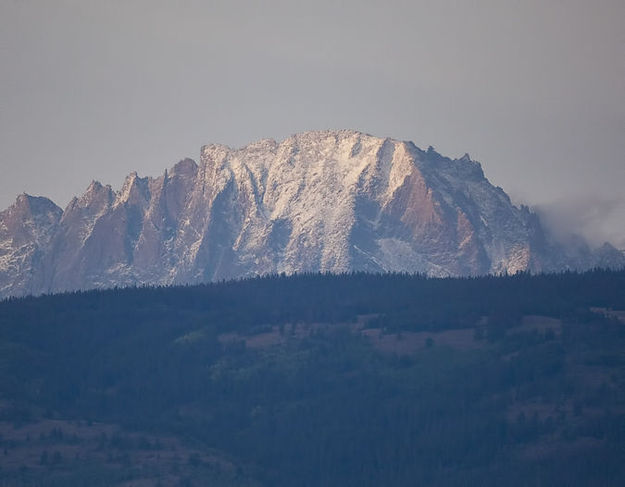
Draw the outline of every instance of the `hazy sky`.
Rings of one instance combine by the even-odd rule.
[[[62,207],[95,178],[118,189],[127,173],[136,170],[142,175],[157,175],[185,156],[197,159],[201,145],[214,142],[237,146],[265,137],[280,139],[298,131],[345,127],[411,141],[424,148],[431,145],[446,156],[457,157],[466,152],[481,162],[490,181],[504,188],[517,202],[543,206],[567,228],[582,230],[625,247],[625,3],[619,0],[340,1],[91,0],[0,0],[0,208],[10,205],[19,192],[49,196]]]

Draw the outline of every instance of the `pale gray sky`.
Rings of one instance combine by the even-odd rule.
[[[333,128],[358,129],[375,135],[410,140],[423,147],[433,145],[439,152],[456,158],[466,152],[482,162],[487,176],[519,202],[545,206],[567,226],[625,245],[625,0],[491,0],[333,1],[85,0],[0,0],[0,208],[8,206],[20,192],[49,196],[62,207],[94,178],[119,188],[126,174],[136,169],[141,175],[157,175],[183,157],[197,158],[201,145],[214,142],[237,146],[265,137],[280,139],[298,131]]]

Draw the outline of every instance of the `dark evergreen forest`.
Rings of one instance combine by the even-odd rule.
[[[0,486],[144,485],[287,486],[570,486],[625,485],[625,272],[597,270],[593,272],[448,279],[398,274],[371,274],[275,276],[186,287],[144,287],[11,299],[0,303]]]

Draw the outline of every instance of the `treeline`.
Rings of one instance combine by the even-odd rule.
[[[73,314],[94,315],[98,317],[141,312],[141,317],[154,316],[201,313],[204,320],[216,319],[226,330],[242,329],[264,323],[311,322],[338,322],[351,319],[358,314],[378,313],[387,316],[394,326],[430,328],[472,326],[477,316],[520,316],[531,313],[558,316],[575,313],[590,306],[625,309],[625,271],[611,271],[599,269],[585,273],[565,272],[558,274],[532,275],[522,272],[511,276],[488,276],[461,278],[429,278],[421,275],[352,273],[346,274],[304,274],[271,276],[190,286],[117,288],[103,291],[78,292],[36,297],[11,298],[0,303],[0,320],[19,320],[30,323],[58,322]]]

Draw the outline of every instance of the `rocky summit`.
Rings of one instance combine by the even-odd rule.
[[[410,142],[380,138],[353,131],[324,131],[298,134],[283,141],[262,140],[237,150],[219,144],[202,147],[199,163],[186,158],[156,179],[130,174],[119,192],[94,181],[83,195],[72,200],[64,211],[46,198],[20,195],[14,205],[0,213],[0,297],[133,285],[195,283],[273,273],[366,271],[371,272],[399,271],[437,276],[457,276],[524,271],[536,272],[625,266],[625,255],[607,243],[595,252],[584,243],[565,246],[549,239],[537,216],[524,206],[514,206],[504,191],[488,182],[479,163],[466,155],[459,159],[445,158],[433,149],[421,150]]]

